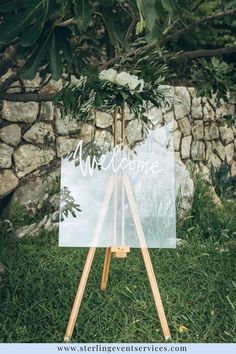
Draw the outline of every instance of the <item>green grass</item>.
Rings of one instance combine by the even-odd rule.
[[[235,314],[235,295],[236,291],[235,270],[235,246],[233,238],[235,234],[235,205],[230,202],[220,209],[214,208],[209,198],[206,187],[199,184],[196,188],[192,217],[186,220],[178,229],[178,236],[187,240],[185,245],[175,249],[150,250],[150,252],[171,331],[173,342],[236,342]],[[37,237],[30,237],[16,241],[12,240],[2,226],[1,235],[0,262],[6,265],[7,270],[0,288],[0,342],[62,342],[72,305],[88,249],[58,248],[58,233],[43,233]],[[134,249],[126,259],[112,259],[107,292],[99,291],[104,255],[104,250],[98,249],[96,254],[78,318],[73,338],[73,342],[163,342],[163,338],[140,250]],[[188,330],[179,334],[179,326],[185,326]],[[14,224],[19,225],[19,217],[15,216]],[[22,218],[22,213],[18,212]]]

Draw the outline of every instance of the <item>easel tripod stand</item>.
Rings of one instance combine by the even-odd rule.
[[[99,238],[105,218],[107,209],[113,193],[116,193],[117,181],[121,184],[123,194],[126,193],[127,198],[136,231],[138,237],[143,258],[149,280],[160,322],[164,337],[166,341],[171,338],[169,328],[157,283],[151,260],[145,239],[135,200],[130,182],[127,176],[111,176],[108,183],[103,202],[100,210],[96,226],[94,232],[94,240]],[[76,322],[84,292],[94,257],[96,251],[96,247],[91,247],[89,250],[83,271],[78,288],[71,312],[64,339],[64,342],[70,342]],[[121,246],[112,246],[106,248],[101,284],[101,290],[105,291],[107,287],[108,277],[112,253],[116,258],[125,258],[130,250],[128,246],[123,245]],[[124,144],[125,138],[125,105],[123,105],[121,112],[121,133],[122,141]],[[118,142],[117,115],[117,110],[114,111],[114,145],[116,146]],[[122,228],[124,228],[124,215],[121,215]],[[115,204],[113,210],[115,213],[116,206]],[[122,214],[125,212],[122,208]]]

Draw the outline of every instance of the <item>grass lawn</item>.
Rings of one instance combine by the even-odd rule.
[[[235,299],[236,290],[235,269],[236,262],[235,251],[235,205],[231,202],[226,204],[220,209],[213,206],[209,198],[205,186],[196,188],[192,217],[178,227],[178,237],[186,240],[185,244],[175,249],[150,250],[150,252],[171,331],[173,342],[236,342]],[[0,240],[0,261],[5,265],[7,270],[0,287],[0,342],[62,342],[74,297],[86,257],[88,249],[58,248],[58,233],[44,233],[36,237],[29,237],[16,241],[12,240],[2,226]],[[98,249],[95,258],[79,314],[73,338],[73,342],[164,342],[140,250],[134,248],[126,259],[112,259],[108,288],[106,292],[99,291],[104,254],[104,249]],[[13,222],[17,223],[17,217]]]

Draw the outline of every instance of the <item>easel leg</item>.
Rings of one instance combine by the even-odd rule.
[[[134,197],[129,179],[125,175],[124,179],[127,196],[128,201],[132,215],[136,230],[139,240],[143,257],[147,272],[150,284],[160,321],[165,340],[169,340],[171,338],[168,323],[165,314],[164,309],[161,298],[156,279],[151,260],[148,250],[140,219],[139,216],[136,203]]]
[[[101,290],[104,291],[106,290],[107,286],[107,284],[109,272],[111,257],[111,247],[107,247],[106,250],[104,263],[102,276],[101,285]]]
[[[163,333],[166,341],[170,339],[171,337],[167,320],[165,314],[160,294],[155,275],[150,257],[149,253],[147,248],[141,248],[141,250],[146,268],[150,284],[154,299],[156,307],[159,317]]]
[[[72,309],[70,316],[70,317],[66,331],[65,337],[64,338],[64,342],[69,342],[71,338],[75,325],[79,310],[84,292],[88,277],[92,264],[96,249],[95,247],[91,247],[89,250],[84,268],[77,292]]]

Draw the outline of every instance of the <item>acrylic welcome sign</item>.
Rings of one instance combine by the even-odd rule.
[[[121,246],[159,248],[173,248],[176,244],[175,190],[173,141],[171,131],[172,125],[170,123],[150,131],[145,140],[137,144],[132,150],[123,145],[118,145],[111,151],[101,154],[88,152],[87,147],[80,141],[74,153],[61,161],[61,216],[59,236],[59,245],[67,247],[100,247]],[[145,240],[141,243],[136,232],[137,218],[140,221]],[[77,206],[77,210],[73,209],[73,205]]]

